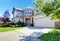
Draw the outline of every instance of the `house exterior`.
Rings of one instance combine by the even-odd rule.
[[[47,16],[49,17],[47,17],[42,14],[37,12],[33,9],[30,7],[28,7],[24,9],[15,8],[14,6],[13,13],[13,21],[17,22],[20,21],[26,23],[28,25],[32,24],[36,27],[55,27],[55,20],[50,20],[51,17]]]
[[[10,18],[8,18],[0,16],[0,26],[5,26],[3,25],[7,23],[5,22],[12,22],[8,19]]]
[[[0,26],[3,26],[3,24],[5,17],[0,16]]]
[[[15,8],[14,6],[13,13],[13,21],[16,22],[20,21],[26,23],[28,25],[33,24],[33,17],[32,17],[34,14],[34,10],[30,7],[28,7],[24,9]]]
[[[0,17],[0,23],[3,23],[3,21],[5,18],[4,17]]]

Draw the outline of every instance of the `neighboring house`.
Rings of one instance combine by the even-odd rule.
[[[0,26],[3,26],[3,22],[5,18],[4,17],[0,17]]]
[[[3,26],[3,23],[6,22],[11,22],[8,18],[4,17],[0,17],[0,26]]]
[[[0,17],[0,23],[4,23],[3,22],[5,18],[4,17]]]
[[[13,14],[14,18],[13,16],[13,21],[16,22],[20,21],[25,23],[29,25],[32,24],[36,27],[55,27],[55,20],[50,20],[50,19],[49,15],[48,17],[45,16],[41,13],[37,12],[33,9],[30,7],[28,7],[24,9],[14,8],[13,10]]]

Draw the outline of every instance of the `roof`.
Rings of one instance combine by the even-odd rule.
[[[0,18],[6,18],[1,16],[0,16]]]
[[[38,15],[43,14],[42,12],[38,12],[34,15]]]
[[[27,7],[24,9],[34,9],[31,7]]]
[[[15,9],[22,10],[22,9],[15,7],[14,6]]]
[[[26,7],[31,9],[33,8],[31,7]]]
[[[19,8],[14,7],[15,9],[15,10],[23,12],[23,10]]]

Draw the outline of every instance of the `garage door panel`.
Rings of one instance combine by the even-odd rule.
[[[42,18],[36,18],[38,19],[34,19],[34,25],[36,26],[47,27],[54,27],[54,21],[50,20],[50,18],[44,18],[40,19]]]

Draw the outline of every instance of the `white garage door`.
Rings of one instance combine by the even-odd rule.
[[[55,25],[55,23],[52,19],[51,21],[49,17],[35,17],[34,20],[34,26],[41,27],[54,27]]]

